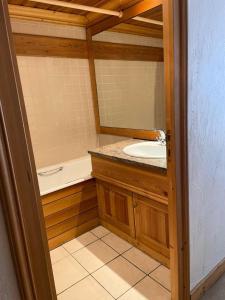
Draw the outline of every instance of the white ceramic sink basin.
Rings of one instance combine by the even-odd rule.
[[[166,145],[161,145],[161,143],[159,142],[147,141],[149,142],[142,142],[130,145],[127,146],[123,148],[123,152],[128,155],[130,156],[142,158],[166,158]]]

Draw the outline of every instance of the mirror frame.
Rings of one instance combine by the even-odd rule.
[[[97,133],[102,134],[121,136],[140,139],[152,140],[156,140],[159,136],[158,129],[149,130],[141,129],[124,128],[116,127],[111,127],[101,126],[100,119],[99,107],[97,85],[96,78],[95,61],[94,63],[95,57],[92,40],[93,36],[101,32],[111,28],[145,12],[149,10],[159,6],[163,4],[162,0],[146,0],[138,3],[128,8],[123,11],[123,17],[120,18],[116,17],[111,17],[96,24],[87,28],[86,33],[88,51],[89,63],[90,75],[92,92],[94,109],[95,120],[96,128]]]

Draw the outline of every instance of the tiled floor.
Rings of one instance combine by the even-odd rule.
[[[58,300],[109,300],[113,299],[128,300],[170,300],[170,273],[168,269],[161,265],[156,261],[103,227],[100,226],[52,251],[51,256]]]

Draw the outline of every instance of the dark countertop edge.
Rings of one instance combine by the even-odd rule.
[[[162,173],[165,175],[167,175],[167,168],[156,166],[139,162],[114,156],[112,156],[105,154],[93,151],[94,150],[91,150],[87,152],[92,155],[97,157],[101,157],[114,161],[119,161],[126,164],[131,165],[132,165],[150,170],[158,173]]]

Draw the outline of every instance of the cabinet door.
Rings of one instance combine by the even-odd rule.
[[[168,210],[168,206],[151,199],[143,197],[138,195],[134,195],[134,213],[135,221],[136,237],[137,241],[152,249],[161,254],[169,258],[169,239]]]
[[[128,191],[110,184],[104,182],[98,181],[97,184],[97,188],[99,208],[99,212],[100,218],[104,220],[120,230],[124,232],[133,237],[135,236],[134,223],[133,201],[132,197],[132,193]]]

